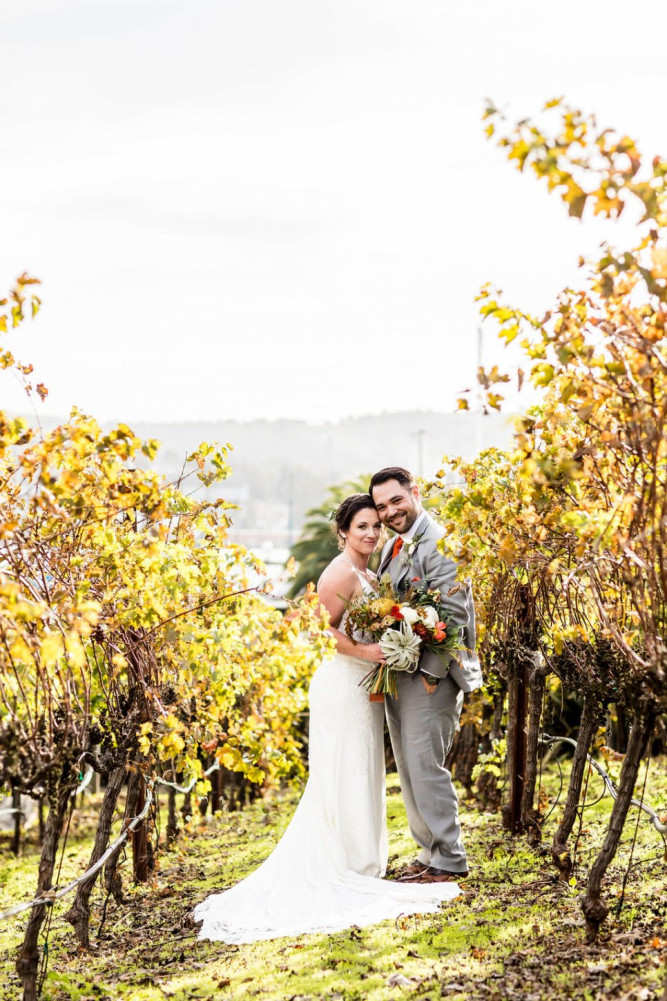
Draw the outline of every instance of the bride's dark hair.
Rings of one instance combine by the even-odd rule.
[[[357,493],[349,496],[340,504],[334,515],[334,527],[339,546],[343,550],[345,541],[342,533],[348,530],[355,515],[358,511],[369,508],[375,510],[375,505],[370,494]]]

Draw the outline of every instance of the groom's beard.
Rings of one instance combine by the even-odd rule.
[[[415,522],[421,513],[421,509],[416,512],[403,512],[400,517],[396,517],[390,521],[386,522],[387,527],[398,534],[402,534],[409,530]]]

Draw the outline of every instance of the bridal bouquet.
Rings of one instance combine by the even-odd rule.
[[[452,652],[462,648],[461,630],[451,624],[449,614],[442,604],[440,592],[428,586],[428,580],[414,577],[410,588],[400,597],[395,593],[389,574],[384,574],[379,583],[379,588],[375,596],[365,593],[347,602],[346,632],[351,636],[355,630],[363,632],[370,641],[379,642],[387,663],[375,666],[361,682],[373,696],[387,693],[397,698],[396,671],[414,672],[417,668],[422,650],[434,651],[448,660]]]

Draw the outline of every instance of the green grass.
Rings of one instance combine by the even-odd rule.
[[[133,887],[129,881],[129,859],[125,866],[126,904],[109,903],[106,920],[98,936],[103,893],[95,889],[91,952],[79,952],[72,930],[62,919],[67,903],[56,906],[49,938],[49,966],[43,994],[45,1001],[145,1001],[254,998],[278,1001],[330,998],[394,1001],[399,998],[505,1001],[516,998],[532,1001],[564,998],[635,1001],[662,999],[667,932],[667,871],[662,840],[647,819],[641,819],[632,869],[621,914],[611,914],[596,945],[586,945],[580,904],[587,868],[599,847],[611,805],[609,797],[585,812],[574,887],[557,883],[547,850],[559,809],[546,824],[543,844],[533,847],[502,832],[499,815],[486,814],[463,802],[460,811],[472,871],[460,898],[444,906],[441,913],[407,918],[329,935],[311,935],[235,947],[198,940],[189,915],[194,905],[209,893],[241,879],[265,858],[284,830],[296,802],[295,794],[285,794],[254,805],[242,813],[222,815],[182,834],[175,851],[162,852],[152,885]],[[27,844],[25,856],[15,861],[4,846],[0,867],[0,909],[32,896],[36,877],[37,845]],[[80,812],[65,852],[61,882],[84,870],[95,822],[94,802]],[[0,967],[6,1001],[21,997],[13,963],[26,921],[23,915],[0,924]],[[390,861],[394,869],[415,856],[394,775],[389,777]],[[617,902],[637,813],[632,812],[620,852],[612,866],[604,890],[607,903]],[[648,796],[662,808],[667,787],[667,761],[652,765]],[[555,773],[549,772],[544,782],[551,795],[555,788]]]

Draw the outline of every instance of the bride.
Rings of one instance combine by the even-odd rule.
[[[368,691],[359,684],[374,664],[385,660],[378,643],[364,643],[361,636],[350,638],[345,631],[345,602],[361,591],[375,590],[376,579],[367,564],[380,539],[381,525],[370,495],[357,493],[344,500],[335,514],[335,525],[342,551],[323,572],[317,588],[321,604],[328,610],[337,654],[319,665],[310,683],[309,776],[305,790],[288,828],[270,856],[252,874],[229,890],[211,895],[194,909],[194,921],[203,923],[198,937],[230,943],[242,943],[310,932],[335,932],[354,925],[363,926],[403,914],[438,910],[441,901],[459,895],[457,883],[409,884],[383,880],[387,859],[384,752],[382,703],[370,703]]]

